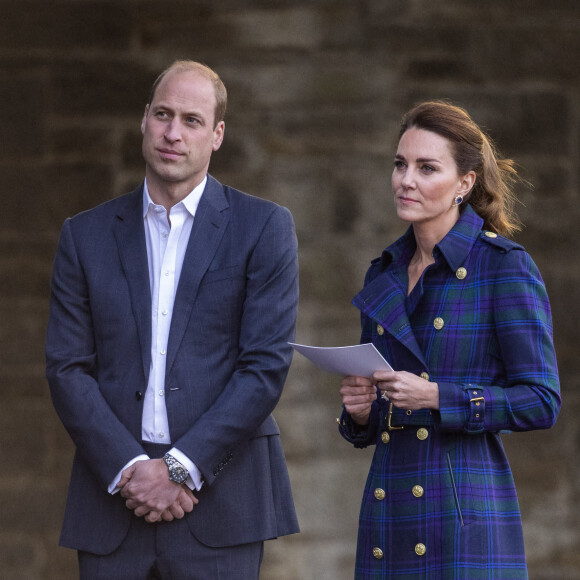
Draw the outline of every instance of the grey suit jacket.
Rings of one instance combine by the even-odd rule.
[[[298,298],[297,245],[292,217],[288,209],[224,186],[210,176],[197,210],[176,295],[167,353],[166,404],[173,444],[189,456],[199,468],[205,481],[195,510],[186,516],[191,530],[200,541],[211,546],[228,546],[267,539],[299,531],[278,428],[271,414],[281,394],[292,355],[287,342],[293,339]],[[121,497],[108,495],[107,486],[130,459],[144,452],[141,443],[142,403],[150,369],[151,302],[143,217],[141,188],[67,220],[63,225],[53,272],[46,350],[48,379],[54,405],[76,448],[61,541],[62,545],[103,555],[114,550],[126,535],[132,515]]]

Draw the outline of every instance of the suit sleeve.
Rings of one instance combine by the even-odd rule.
[[[286,208],[276,206],[263,224],[260,234],[247,263],[245,297],[242,309],[237,361],[234,372],[219,396],[187,432],[175,442],[174,446],[184,453],[198,466],[206,482],[211,485],[217,474],[216,466],[232,458],[238,445],[252,436],[273,410],[281,395],[291,360],[292,350],[288,343],[294,338],[298,301],[298,276],[297,243],[292,216]]]
[[[88,285],[76,248],[70,219],[63,226],[54,265],[51,286],[50,312],[47,330],[46,350],[47,376],[55,409],[74,442],[80,456],[94,472],[102,488],[106,490],[118,471],[132,458],[144,452],[141,446],[119,420],[101,393],[97,379],[97,358],[93,323]]]
[[[505,373],[505,385],[489,385],[439,383],[441,427],[445,429],[462,430],[471,433],[506,430],[519,431],[550,428],[554,423],[560,409],[561,401],[557,366],[552,334],[552,323],[549,303],[545,287],[537,267],[528,254],[520,249],[502,254],[493,284],[493,306],[497,351],[489,354],[502,362]]]

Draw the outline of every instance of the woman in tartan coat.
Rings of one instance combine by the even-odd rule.
[[[527,578],[521,519],[512,475],[501,441],[500,432],[551,428],[561,405],[549,305],[545,287],[536,265],[522,247],[505,237],[518,228],[511,212],[514,198],[510,188],[517,175],[510,160],[498,160],[492,144],[464,110],[439,101],[417,105],[403,119],[392,181],[397,216],[411,224],[407,232],[370,265],[363,289],[352,301],[361,311],[362,342],[373,342],[395,371],[379,371],[372,377],[344,377],[341,387],[344,408],[339,427],[343,436],[357,448],[377,444],[364,492],[360,516],[355,579],[398,579],[513,580]]]

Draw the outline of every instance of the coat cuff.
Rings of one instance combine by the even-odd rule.
[[[376,443],[376,438],[377,426],[379,423],[379,406],[376,402],[372,404],[368,425],[360,425],[353,421],[349,413],[344,408],[341,416],[338,422],[339,433],[356,448],[363,448]]]

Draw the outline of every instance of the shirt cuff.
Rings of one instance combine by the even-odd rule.
[[[113,481],[112,481],[108,487],[108,492],[113,495],[119,491],[119,488],[116,486],[121,478],[123,471],[138,461],[148,460],[150,456],[143,454],[136,457],[127,463],[117,475]]]
[[[185,454],[176,448],[172,448],[168,453],[171,455],[184,466],[189,473],[189,476],[185,483],[191,490],[199,491],[204,483],[202,475],[197,467]]]

